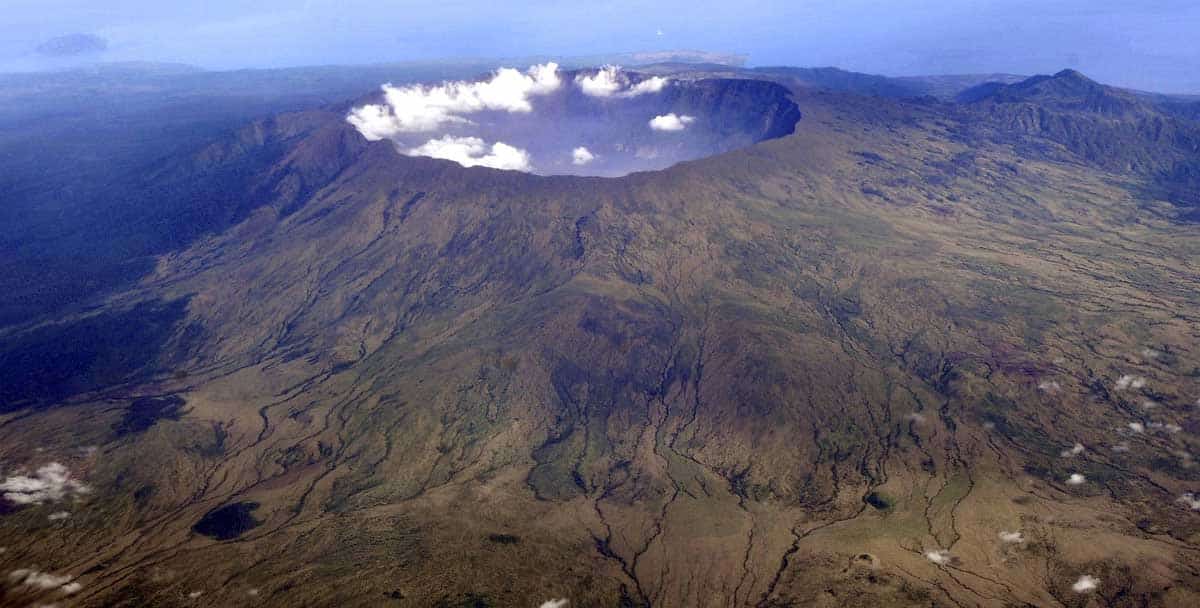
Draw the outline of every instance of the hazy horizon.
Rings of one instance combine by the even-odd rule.
[[[177,62],[215,70],[363,64],[469,58],[566,57],[637,51],[692,49],[746,55],[749,65],[834,66],[849,70],[894,76],[977,73],[1036,74],[1073,68],[1108,84],[1171,93],[1200,93],[1200,5],[1179,0],[1137,3],[1071,0],[1050,4],[1030,0],[900,1],[882,7],[860,0],[837,4],[762,2],[663,2],[649,6],[618,0],[578,7],[540,1],[509,4],[451,1],[431,6],[406,1],[385,6],[361,0],[288,2],[265,0],[250,7],[231,0],[216,0],[203,7],[183,7],[144,0],[102,2],[12,0],[0,29],[0,72],[39,71],[99,62]]]

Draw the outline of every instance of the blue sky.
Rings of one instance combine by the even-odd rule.
[[[834,66],[889,75],[980,72],[1045,73],[1071,66],[1105,82],[1153,90],[1200,93],[1200,3],[1195,0],[1131,1],[1093,0],[896,0],[685,1],[635,2],[624,0],[589,2],[516,1],[258,0],[5,0],[0,25],[0,71],[44,69],[79,61],[178,61],[214,69],[381,62],[461,57],[572,56],[643,50],[696,49],[747,54],[752,65]],[[47,57],[34,50],[48,39],[78,33],[100,35],[108,48],[72,58]]]

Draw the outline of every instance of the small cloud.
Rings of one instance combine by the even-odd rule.
[[[573,149],[572,154],[572,164],[579,166],[585,165],[591,162],[595,159],[595,155],[585,147],[580,146]]]
[[[1136,422],[1132,422],[1127,425],[1128,429],[1134,433],[1142,433],[1145,431],[1145,427],[1142,423]]]
[[[695,117],[684,115],[677,115],[673,113],[656,116],[649,121],[650,128],[656,131],[674,132],[681,131],[694,121]]]
[[[1022,533],[1018,531],[1011,532],[1007,531],[1001,531],[998,536],[1003,543],[1023,543],[1025,540]]]
[[[660,77],[651,77],[637,83],[621,96],[626,97],[633,97],[645,94],[660,92],[669,83],[667,79]]]
[[[1146,359],[1157,359],[1163,354],[1159,351],[1148,347],[1142,350],[1141,353],[1142,357]]]
[[[1044,392],[1053,393],[1059,392],[1061,389],[1061,385],[1056,381],[1044,381],[1038,384],[1038,389]]]
[[[200,597],[203,595],[203,591],[198,590],[187,593],[187,597],[191,599],[195,599]]]
[[[447,135],[437,139],[432,139],[421,145],[406,150],[405,154],[412,156],[423,156],[454,161],[465,167],[481,166],[505,170],[530,171],[532,167],[529,154],[525,150],[500,142],[493,143],[489,148],[482,139],[475,137],[458,137]]]
[[[547,601],[542,603],[539,608],[564,608],[568,603],[568,599],[562,598],[564,599],[556,599]]]
[[[923,424],[926,422],[926,418],[923,414],[916,412],[912,412],[906,415],[905,415],[904,419],[913,423],[918,424]]]
[[[587,95],[595,97],[611,97],[621,90],[624,86],[619,77],[619,66],[605,66],[592,75],[579,74],[575,79],[581,90]]]
[[[576,76],[575,81],[583,93],[589,96],[604,98],[614,97],[623,98],[635,97],[645,94],[660,92],[668,83],[667,78],[657,77],[652,77],[633,83],[619,66],[608,65],[599,69],[593,74],[580,74]]]
[[[1081,485],[1085,483],[1086,479],[1084,475],[1077,473],[1072,473],[1067,479],[1065,483],[1069,485]]]
[[[1100,580],[1090,575],[1082,575],[1072,586],[1072,590],[1078,593],[1086,593],[1094,590],[1099,586]]]
[[[1188,492],[1179,497],[1178,502],[1182,503],[1192,510],[1200,511],[1200,497],[1190,492]]]
[[[42,590],[58,590],[67,594],[72,594],[77,592],[83,587],[76,583],[71,583],[74,577],[70,575],[57,575],[26,568],[10,571],[8,578],[13,584],[31,587]]]
[[[72,515],[68,512],[64,511],[60,511],[48,515],[48,520],[53,521],[57,521],[64,520],[70,517]]]
[[[70,472],[63,464],[52,462],[39,468],[33,476],[20,475],[10,476],[0,484],[0,491],[5,499],[18,505],[37,504],[61,501],[71,496],[91,492],[87,486],[71,477]]]
[[[97,35],[84,33],[74,33],[49,39],[37,46],[35,50],[40,55],[51,57],[68,57],[99,53],[107,50],[108,46],[107,40]]]
[[[953,560],[953,558],[949,551],[940,549],[934,550],[927,551],[924,555],[928,560],[936,564],[941,565],[949,563]]]
[[[660,37],[664,36],[664,33],[662,29],[661,28],[656,30],[656,36]]]
[[[1075,443],[1072,447],[1066,450],[1063,450],[1060,454],[1061,457],[1072,457],[1080,454],[1085,451],[1085,447],[1079,443]]]
[[[1122,375],[1117,381],[1115,386],[1116,390],[1124,390],[1129,388],[1136,389],[1141,389],[1146,385],[1146,381],[1143,377],[1128,375]]]
[[[452,123],[471,123],[463,116],[487,110],[515,113],[527,113],[532,111],[531,98],[553,92],[561,86],[557,64],[553,62],[530,67],[525,73],[512,68],[502,68],[496,71],[490,80],[476,82],[456,81],[434,86],[416,85],[397,87],[387,84],[382,87],[385,99],[385,104],[369,104],[353,109],[346,118],[367,140],[374,141],[393,138],[400,134],[430,132]]]

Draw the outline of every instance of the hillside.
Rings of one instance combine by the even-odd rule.
[[[1109,170],[1132,173],[1149,178],[1153,197],[1165,198],[1181,208],[1186,217],[1200,218],[1200,123],[1190,119],[1180,105],[1170,100],[1147,98],[1136,93],[1102,85],[1073,70],[1065,70],[1052,76],[1038,76],[1010,85],[986,84],[963,92],[959,97],[975,110],[986,114],[988,123],[999,125],[1001,136],[1015,140],[1030,135],[1042,137],[1065,147],[1076,157]]]
[[[563,597],[573,606],[1184,606],[1200,602],[1200,471],[1195,466],[1200,369],[1200,245],[1184,204],[1161,195],[1162,151],[1184,167],[1192,123],[1067,76],[1003,86],[967,104],[909,101],[795,87],[792,96],[802,115],[792,134],[731,152],[620,178],[540,176],[403,156],[387,141],[367,142],[336,109],[291,113],[254,123],[230,137],[161,165],[150,181],[188,194],[184,210],[211,219],[135,283],[42,325],[6,327],[0,347],[0,468],[8,497],[0,514],[0,567],[27,570],[0,587],[0,605],[64,600],[76,605],[534,606]],[[27,584],[29,570],[65,578],[52,585]],[[1072,589],[1085,575],[1100,581],[1094,591]]]

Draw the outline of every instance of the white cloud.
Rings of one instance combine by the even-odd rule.
[[[450,123],[469,123],[465,115],[487,110],[526,113],[532,110],[531,97],[548,94],[561,86],[557,63],[551,63],[533,66],[523,73],[513,68],[501,68],[494,73],[491,79],[477,82],[455,81],[433,86],[417,85],[398,87],[387,84],[382,87],[385,99],[385,104],[370,104],[353,109],[346,119],[367,139],[373,141],[393,138],[400,134],[433,132]]]
[[[1131,375],[1122,375],[1117,381],[1115,387],[1118,390],[1124,390],[1128,388],[1139,389],[1143,388],[1146,384],[1145,378]]]
[[[60,511],[48,515],[48,520],[53,521],[57,521],[64,520],[70,517],[71,513],[64,511]]]
[[[1079,443],[1075,443],[1070,449],[1064,450],[1060,453],[1060,456],[1065,457],[1070,457],[1075,456],[1082,453],[1086,449],[1083,445]]]
[[[480,166],[509,170],[530,171],[532,167],[529,154],[525,150],[500,142],[493,143],[489,148],[482,139],[475,137],[458,137],[447,135],[437,139],[432,139],[417,147],[408,149],[403,153],[413,156],[423,156],[454,161],[465,167]]]
[[[671,132],[684,130],[688,124],[694,122],[695,118],[691,116],[683,115],[677,115],[673,113],[656,116],[649,121],[650,128],[656,131],[666,131]]]
[[[668,83],[667,79],[660,77],[652,77],[641,81],[630,88],[623,96],[631,97],[651,93],[656,93],[662,91]]]
[[[927,559],[932,562],[939,565],[946,564],[952,560],[952,556],[948,551],[939,549],[940,550],[932,550],[928,551],[924,554]]]
[[[1145,427],[1142,423],[1136,422],[1132,422],[1127,425],[1130,430],[1135,433],[1142,433],[1145,431]]]
[[[0,484],[0,491],[5,499],[16,504],[40,504],[64,500],[70,496],[87,493],[91,490],[80,481],[73,479],[65,466],[56,462],[52,462],[39,468],[34,476],[18,475],[9,477]]]
[[[606,98],[611,97],[634,97],[645,94],[660,92],[668,83],[667,78],[657,77],[650,77],[633,84],[619,66],[607,65],[598,70],[595,74],[578,74],[574,80],[582,92],[589,96]]]
[[[1200,496],[1195,495],[1194,493],[1189,492],[1183,494],[1178,500],[1178,502],[1182,503],[1189,507],[1192,510],[1200,511]]]
[[[1043,381],[1038,385],[1038,389],[1042,391],[1052,393],[1057,392],[1061,390],[1061,385],[1056,381]]]
[[[1077,473],[1072,473],[1068,478],[1065,483],[1069,485],[1081,485],[1085,483],[1086,479],[1084,475]]]
[[[524,171],[533,171],[529,145],[493,141],[509,137],[489,134],[497,113],[532,113],[538,111],[537,98],[563,90],[564,84],[577,86],[585,95],[604,98],[625,99],[662,92],[672,81],[660,76],[643,77],[624,72],[616,65],[576,74],[573,82],[564,79],[558,65],[552,62],[522,70],[502,68],[483,81],[449,81],[434,85],[418,84],[398,86],[389,83],[382,86],[382,101],[353,108],[344,118],[366,139],[372,141],[391,140],[403,154],[453,160],[465,166],[479,166]],[[671,114],[655,118],[650,124],[655,130],[678,131],[683,129],[695,118]],[[572,151],[572,165],[581,167],[599,158],[593,151],[582,146]]]
[[[575,79],[580,88],[585,94],[596,97],[609,97],[614,95],[624,86],[620,79],[619,68],[611,65],[602,67],[595,75],[578,74]]]
[[[1090,575],[1082,575],[1072,586],[1073,590],[1078,593],[1085,593],[1096,589],[1099,585],[1100,580]]]
[[[17,569],[9,572],[9,580],[18,585],[22,585],[44,590],[58,590],[66,594],[74,594],[83,588],[80,584],[71,582],[74,577],[70,575],[56,575],[39,571],[34,569]]]
[[[573,149],[572,154],[572,164],[579,166],[586,165],[595,159],[595,155],[589,151],[586,147],[581,146]]]
[[[1005,531],[1000,531],[999,536],[1000,540],[1005,543],[1023,543],[1025,540],[1022,533],[1018,531],[1013,532]]]
[[[550,600],[542,603],[539,608],[563,608],[568,605],[568,600],[564,598],[560,599]]]

